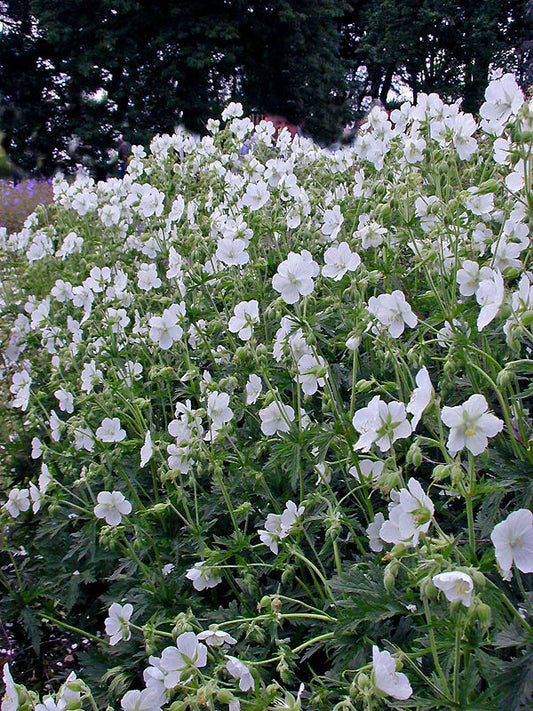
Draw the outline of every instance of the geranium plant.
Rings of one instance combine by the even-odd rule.
[[[431,94],[390,114],[374,107],[353,145],[333,153],[283,131],[274,144],[269,126],[242,118],[242,106],[231,104],[202,140],[180,132],[154,137],[148,152],[136,146],[124,180],[55,179],[53,204],[32,214],[20,232],[3,236],[4,487],[1,585],[6,613],[30,621],[35,646],[42,625],[62,626],[94,640],[93,661],[86,658],[82,681],[71,676],[44,706],[59,709],[69,693],[78,705],[111,703],[125,710],[234,709],[526,708],[531,701],[533,524],[531,512],[533,461],[530,397],[533,297],[531,262],[533,105],[508,75],[492,82],[479,120]],[[8,708],[39,701],[14,681],[5,667]]]

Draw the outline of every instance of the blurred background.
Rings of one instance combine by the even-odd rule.
[[[246,115],[281,114],[323,145],[332,145],[378,101],[388,110],[422,92],[438,92],[447,102],[462,99],[463,110],[477,112],[489,77],[497,70],[512,71],[525,91],[533,82],[533,0],[290,0],[165,0],[15,0],[0,3],[0,127],[4,152],[0,158],[3,176],[16,180],[38,175],[47,178],[59,169],[68,173],[81,164],[98,179],[112,174],[120,138],[132,144],[147,144],[154,133],[172,133],[178,124],[202,135],[208,117],[217,117],[229,100],[242,101]]]

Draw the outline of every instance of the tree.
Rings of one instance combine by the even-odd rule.
[[[516,72],[525,87],[531,79],[531,0],[291,0],[94,0],[90,3],[81,0],[0,0],[0,128],[5,134],[4,144],[13,161],[30,170],[51,174],[59,163],[84,162],[99,177],[105,174],[108,153],[121,135],[131,142],[146,144],[155,133],[172,132],[178,123],[202,134],[207,118],[217,115],[229,100],[241,100],[247,111],[281,113],[324,144],[336,139],[343,125],[373,98],[386,102],[392,89],[407,85],[415,98],[421,92],[437,91],[448,101],[463,97],[466,110],[475,111],[479,107],[490,69],[496,66]]]
[[[347,92],[344,63],[340,56],[340,39],[338,24],[344,9],[344,3],[336,0],[275,0],[269,3],[257,2],[240,2],[242,57],[242,94],[249,109],[286,115],[293,123],[304,123],[305,129],[316,139],[327,143],[336,139],[347,116]]]
[[[420,92],[438,92],[444,99],[453,100],[463,97],[463,108],[476,112],[482,101],[491,68],[500,67],[505,70],[517,71],[515,50],[531,33],[531,24],[527,14],[530,0],[368,0],[361,2],[350,2],[342,23],[342,55],[350,65],[349,74],[359,80],[353,82],[351,100],[358,109],[364,97],[379,98],[385,103],[395,80],[409,87],[415,99]]]

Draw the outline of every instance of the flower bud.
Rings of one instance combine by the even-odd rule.
[[[435,466],[432,473],[432,477],[435,482],[439,482],[448,477],[450,473],[449,469],[450,469],[448,465],[440,464]]]
[[[193,616],[189,610],[187,613],[179,613],[175,618],[174,622],[174,626],[172,630],[172,635],[173,639],[177,639],[179,635],[185,632],[193,631],[193,627],[191,623],[191,620]]]
[[[465,473],[462,467],[458,464],[450,465],[450,476],[453,484],[456,486],[460,485],[464,481]]]
[[[357,381],[355,387],[356,392],[360,393],[364,393],[369,391],[372,387],[374,383],[370,380],[360,379],[362,380]]]
[[[218,689],[216,693],[216,697],[219,702],[223,704],[228,704],[234,699],[234,695],[230,690],[226,689]]]
[[[423,457],[421,449],[418,441],[414,441],[408,451],[406,456],[406,460],[407,464],[412,464],[415,468],[419,467],[422,462]]]
[[[498,182],[494,179],[490,179],[483,182],[481,185],[477,186],[477,194],[483,194],[496,193],[499,188]]]
[[[470,568],[465,570],[466,573],[470,575],[474,583],[475,588],[479,590],[484,588],[486,584],[486,577],[482,572],[475,568]]]
[[[364,673],[359,673],[356,678],[356,683],[358,688],[362,691],[372,691],[373,687],[372,683],[368,675]]]
[[[488,627],[490,625],[492,617],[492,611],[489,605],[484,603],[479,600],[475,600],[473,605],[471,606],[473,609],[473,615],[479,620],[481,624]]]
[[[398,560],[392,560],[386,567],[384,571],[383,579],[384,587],[389,594],[394,586],[395,582],[399,569],[399,564]]]
[[[421,596],[431,600],[436,599],[437,591],[434,585],[430,576],[428,576],[420,581],[419,586],[420,588]]]
[[[252,508],[252,504],[248,501],[241,503],[235,510],[236,517],[237,516],[244,516],[250,512]]]
[[[234,360],[238,362],[243,362],[247,359],[248,355],[248,348],[245,346],[241,346],[236,349],[234,356]]]

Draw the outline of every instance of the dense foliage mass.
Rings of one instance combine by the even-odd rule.
[[[433,94],[391,113],[374,108],[352,147],[331,153],[285,131],[273,143],[271,123],[253,124],[231,103],[201,141],[182,132],[154,137],[148,153],[136,146],[125,180],[55,179],[53,205],[38,209],[20,232],[2,237],[3,406],[2,478],[7,491],[2,513],[1,617],[24,624],[36,649],[45,625],[65,627],[95,641],[92,657],[83,659],[82,681],[71,675],[54,697],[42,701],[14,682],[6,664],[4,711],[34,707],[41,711],[110,702],[126,710],[197,709],[530,708],[533,684],[533,561],[531,371],[533,284],[531,265],[533,102],[527,102],[510,74],[489,85],[479,121]]]
[[[206,119],[219,113],[228,100],[241,101],[247,113],[282,113],[293,123],[303,123],[306,134],[325,145],[336,141],[346,123],[362,118],[372,99],[387,102],[390,90],[402,87],[414,94],[436,92],[447,102],[463,97],[465,111],[478,111],[491,69],[498,67],[514,73],[523,89],[533,82],[532,46],[533,10],[532,0],[357,0],[278,0],[266,2],[235,0],[97,0],[89,4],[83,0],[3,0],[0,4],[0,126],[6,134],[4,145],[13,161],[26,169],[52,175],[59,159],[71,165],[82,160],[98,179],[107,168],[106,151],[115,147],[116,137],[121,132],[129,142],[147,145],[154,134],[172,132],[178,123],[204,135]],[[77,136],[77,150],[65,151]]]

